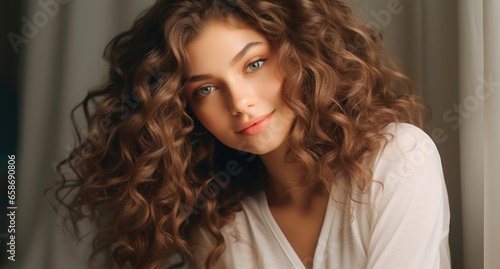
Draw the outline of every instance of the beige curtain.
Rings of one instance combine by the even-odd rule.
[[[484,140],[484,161],[485,180],[484,187],[485,193],[484,216],[484,262],[485,268],[496,268],[500,267],[500,256],[498,250],[500,250],[500,233],[498,229],[500,226],[500,210],[497,209],[500,205],[500,195],[498,194],[500,190],[500,143],[498,140],[500,136],[500,31],[498,27],[500,24],[500,1],[496,0],[484,0],[483,14],[484,66],[484,72],[483,77],[487,83],[484,84],[483,92],[491,91],[488,96],[484,95],[484,129],[485,133]]]
[[[381,30],[388,49],[395,54],[405,72],[414,80],[419,91],[433,110],[433,116],[427,131],[435,141],[441,153],[449,194],[452,217],[450,240],[453,269],[500,268],[500,256],[492,251],[500,249],[500,238],[494,227],[500,227],[500,218],[495,205],[500,205],[499,166],[500,143],[494,140],[500,136],[500,97],[498,93],[500,78],[499,34],[497,29],[500,0],[438,0],[351,0],[354,12],[369,24]],[[30,0],[25,15],[31,21],[36,32],[30,34],[29,42],[20,46],[21,52],[25,55],[22,100],[21,146],[19,156],[17,240],[16,262],[8,264],[10,268],[39,268],[46,269],[85,268],[89,242],[85,239],[78,245],[61,233],[60,221],[43,198],[42,190],[56,180],[52,165],[66,156],[73,143],[72,131],[68,115],[72,107],[84,97],[87,90],[100,84],[106,76],[106,65],[101,57],[105,44],[117,33],[126,29],[140,12],[154,1],[114,0],[40,0]]]
[[[101,58],[105,45],[114,35],[128,28],[139,13],[155,1],[117,0],[29,0],[24,14],[23,35],[29,41],[19,45],[20,53],[25,55],[23,78],[21,129],[18,174],[18,201],[16,239],[16,261],[6,263],[11,268],[30,268],[51,269],[84,268],[88,253],[87,245],[89,240],[85,240],[77,245],[75,241],[66,238],[61,232],[60,221],[43,196],[43,189],[55,182],[54,163],[64,158],[68,153],[74,142],[69,115],[71,108],[84,98],[86,91],[102,83],[107,73],[105,63]]]
[[[459,2],[460,56],[460,105],[458,115],[461,121],[460,136],[463,208],[464,244],[464,262],[465,268],[498,268],[500,264],[500,256],[498,251],[500,247],[500,234],[497,229],[500,225],[500,214],[498,208],[500,201],[498,193],[500,189],[500,144],[497,140],[500,134],[500,54],[498,50],[500,46],[500,31],[498,30],[500,9],[500,1],[496,0],[475,1],[469,0],[463,0]]]

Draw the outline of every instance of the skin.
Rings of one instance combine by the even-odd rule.
[[[283,79],[278,70],[276,57],[266,39],[255,30],[248,28],[237,28],[221,21],[212,21],[207,23],[199,34],[187,47],[190,71],[188,75],[190,79],[183,90],[185,96],[192,111],[205,128],[224,144],[232,148],[257,154],[262,159],[269,176],[269,183],[266,192],[270,209],[276,221],[295,250],[306,266],[310,266],[324,217],[329,195],[321,195],[310,189],[303,188],[299,190],[291,188],[301,180],[300,172],[294,165],[285,163],[285,155],[288,149],[286,141],[293,123],[294,115],[290,108],[286,106],[281,97]],[[262,131],[252,135],[246,135],[239,132],[244,125],[252,120],[270,114],[269,123]]]
[[[283,102],[281,96],[282,79],[276,71],[276,60],[267,41],[256,32],[250,29],[237,29],[220,22],[212,22],[207,25],[199,35],[189,45],[187,51],[190,59],[191,77],[184,90],[190,106],[197,118],[204,126],[209,131],[223,143],[232,148],[260,155],[268,154],[283,144],[287,137],[293,121],[293,113]],[[259,133],[254,135],[245,135],[239,132],[245,123],[266,115],[272,113],[269,126]]]

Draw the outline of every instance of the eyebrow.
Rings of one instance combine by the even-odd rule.
[[[247,44],[233,57],[233,58],[230,63],[231,66],[233,66],[246,55],[251,48],[265,44],[262,42],[251,42]],[[195,82],[211,78],[213,77],[210,75],[205,74],[203,75],[198,75],[192,76],[187,79],[186,84]]]

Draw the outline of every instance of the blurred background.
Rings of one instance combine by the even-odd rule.
[[[113,36],[129,28],[139,13],[152,4],[154,0],[5,0],[0,3],[0,70],[1,145],[0,152],[0,268],[40,268],[45,269],[84,268],[89,251],[86,240],[79,243],[64,234],[56,214],[44,198],[43,190],[57,180],[54,169],[56,163],[66,157],[74,144],[74,136],[69,115],[72,108],[85,97],[87,91],[103,83],[107,72],[107,65],[101,57],[105,46]],[[451,209],[450,245],[454,269],[500,268],[500,256],[492,251],[500,249],[500,233],[494,229],[500,226],[500,215],[495,207],[500,205],[500,161],[500,144],[497,139],[500,135],[500,33],[494,26],[499,25],[500,0],[353,0],[348,2],[357,16],[382,32],[386,48],[394,54],[405,73],[411,77],[433,113],[427,132],[434,140],[440,150],[448,191]],[[12,224],[8,212],[8,155],[15,155],[16,177],[15,261],[9,260],[10,252],[8,226]]]

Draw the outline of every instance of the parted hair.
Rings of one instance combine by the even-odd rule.
[[[58,166],[59,182],[51,187],[78,237],[82,236],[78,223],[85,219],[91,221],[94,233],[90,263],[91,267],[103,258],[108,268],[162,268],[176,253],[182,258],[177,266],[195,258],[192,231],[205,229],[215,242],[204,263],[206,268],[215,268],[225,248],[225,240],[220,229],[232,220],[235,212],[241,210],[239,202],[243,198],[265,188],[265,169],[257,156],[230,148],[222,144],[201,125],[191,111],[182,93],[188,66],[186,47],[208,21],[219,20],[255,30],[267,39],[278,60],[278,67],[283,75],[282,98],[294,113],[295,118],[286,143],[290,148],[286,158],[303,170],[303,184],[315,184],[329,191],[333,187],[346,193],[365,192],[373,182],[369,160],[382,148],[384,139],[383,128],[391,122],[406,122],[422,126],[421,104],[409,79],[399,71],[383,48],[380,34],[354,17],[346,4],[336,0],[158,0],[154,5],[139,16],[131,28],[113,38],[106,48],[104,56],[110,65],[108,81],[100,88],[90,91],[87,96],[72,112],[83,111],[87,124],[83,129],[74,121],[77,138],[75,149]],[[239,167],[238,173],[219,175],[228,168],[228,164]]]

